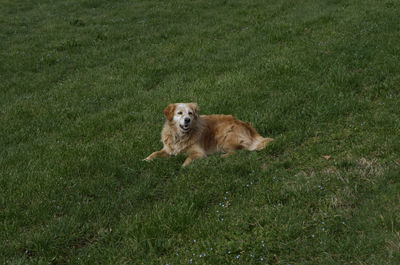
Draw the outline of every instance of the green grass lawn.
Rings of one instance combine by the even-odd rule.
[[[22,1],[2,0],[0,9],[0,263],[9,264],[395,264],[400,264],[400,3],[396,0],[171,0],[108,1],[104,0]],[[231,114],[240,119],[251,122],[261,135],[277,139],[272,145],[260,152],[241,151],[226,159],[216,155],[196,162],[187,168],[180,167],[186,157],[180,156],[147,163],[140,161],[152,152],[161,148],[160,133],[164,122],[163,109],[172,102],[198,102],[202,114]]]

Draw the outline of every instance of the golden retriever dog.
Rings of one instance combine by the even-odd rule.
[[[184,167],[192,163],[194,160],[202,158],[214,153],[221,152],[225,156],[233,154],[237,150],[241,149],[254,150],[260,150],[266,147],[268,143],[275,139],[269,138],[265,138],[258,134],[250,123],[241,121],[236,119],[230,115],[199,115],[199,108],[197,103],[175,103],[167,106],[163,112],[167,120],[164,125],[161,135],[161,139],[163,143],[163,148],[159,151],[154,152],[144,159],[144,161],[150,161],[158,157],[166,157],[183,153],[189,154],[182,166]]]

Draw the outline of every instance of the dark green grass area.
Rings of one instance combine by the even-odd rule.
[[[400,264],[400,2],[396,0],[378,1],[303,0],[299,1],[230,0],[120,1],[6,1],[0,7],[0,263],[12,264]],[[152,152],[161,148],[160,133],[164,120],[162,109],[172,102],[198,102],[202,114],[231,114],[242,120],[252,122],[261,135],[277,139],[272,145],[260,152],[241,151],[226,159],[215,155],[182,169],[183,155],[147,163],[140,161]]]

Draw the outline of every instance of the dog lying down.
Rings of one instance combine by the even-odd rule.
[[[241,121],[236,119],[230,115],[199,115],[199,108],[197,103],[178,103],[168,105],[163,112],[167,119],[162,130],[161,136],[164,147],[159,151],[154,152],[144,159],[144,161],[150,161],[158,157],[166,157],[183,153],[189,154],[182,166],[187,166],[195,160],[217,152],[224,153],[223,156],[231,155],[237,150],[242,149],[246,149],[250,151],[260,150],[266,147],[268,143],[275,139],[269,138],[265,138],[259,135],[250,123]]]

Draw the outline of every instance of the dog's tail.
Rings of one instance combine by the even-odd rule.
[[[250,123],[246,122],[241,122],[240,120],[240,122],[246,129],[247,130],[246,137],[247,138],[245,142],[247,143],[245,148],[250,151],[258,150],[257,151],[264,149],[270,142],[274,141],[274,139],[272,138],[265,138],[260,135],[253,127]]]
[[[275,140],[272,138],[265,138],[259,135],[255,137],[254,137],[251,145],[250,145],[248,150],[252,151],[256,150],[258,151],[263,149],[271,142]]]

